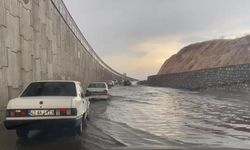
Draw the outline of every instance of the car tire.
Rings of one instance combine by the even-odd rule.
[[[87,124],[86,123],[87,120],[86,117],[83,116],[81,123],[76,127],[76,132],[74,132],[78,135],[82,135],[83,134],[85,129],[86,129]]]
[[[83,131],[83,122],[81,120],[81,123],[77,126],[76,131],[76,132],[78,135],[82,135]]]
[[[87,115],[86,120],[90,121],[90,119],[89,115]],[[86,122],[86,121],[85,120],[85,122]]]
[[[85,118],[84,120],[83,118],[83,131],[85,131],[87,127],[87,122],[89,118],[88,119],[88,114]]]
[[[28,138],[29,130],[20,128],[21,129],[16,129],[16,133],[19,138],[23,139],[27,139]]]
[[[85,112],[86,116],[87,115],[85,120],[85,124],[86,124],[86,120],[89,121],[90,121],[90,116],[89,115],[90,113],[89,108],[86,114]]]

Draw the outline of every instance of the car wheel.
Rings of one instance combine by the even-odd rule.
[[[87,115],[86,120],[88,120],[89,122],[90,118],[89,115]],[[86,122],[86,121],[85,120],[85,122]]]
[[[81,122],[76,129],[76,133],[79,135],[82,135],[83,131],[83,123]]]
[[[27,139],[28,137],[29,130],[20,128],[21,129],[16,129],[16,133],[18,137],[23,139]]]
[[[86,114],[84,114],[82,118],[82,120],[79,125],[75,128],[75,135],[82,135],[85,130],[87,126],[87,116],[85,117]]]
[[[86,114],[87,115],[86,118],[85,123],[86,125],[86,120],[89,121],[90,120],[89,113],[90,115],[89,108]]]
[[[87,120],[89,120],[88,114],[85,118],[84,120],[83,118],[83,130],[85,130],[87,126]]]
[[[83,134],[84,124],[84,118],[83,118],[79,125],[76,127],[76,132],[78,135],[82,135]]]

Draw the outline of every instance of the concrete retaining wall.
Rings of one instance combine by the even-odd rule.
[[[176,88],[193,90],[208,89],[222,89],[235,91],[250,92],[250,64],[243,64],[241,65],[237,65],[218,68],[205,69],[201,70],[194,71],[188,72],[159,75],[149,76],[147,81],[146,84],[148,84],[152,86],[160,86]]]
[[[121,75],[108,66],[98,57],[80,32],[61,0],[0,0],[0,119],[4,114],[6,106],[9,99],[17,96],[26,84],[33,80],[58,79],[65,79],[81,81],[85,87],[90,81],[103,81],[115,78],[119,78]]]

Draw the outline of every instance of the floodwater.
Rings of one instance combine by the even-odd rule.
[[[129,86],[127,87],[119,86],[111,89],[111,99],[106,101],[102,100],[91,101],[90,121],[88,122],[88,126],[84,135],[75,137],[69,134],[65,131],[50,133],[35,131],[31,133],[28,140],[19,140],[16,136],[14,131],[6,131],[2,126],[0,129],[0,150],[53,150],[57,149],[64,150],[68,149],[73,150],[126,149],[211,149],[226,149],[230,148],[241,149],[250,149],[250,101],[248,97],[243,95],[232,95],[228,93],[216,94],[205,94],[197,92],[193,92],[168,88],[151,87],[141,86]]]

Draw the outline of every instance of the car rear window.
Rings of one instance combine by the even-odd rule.
[[[76,88],[74,83],[70,82],[39,82],[35,83],[31,83],[25,90],[22,94],[21,97],[41,96],[76,96]]]
[[[106,88],[106,85],[103,83],[91,83],[89,86],[89,88]]]

